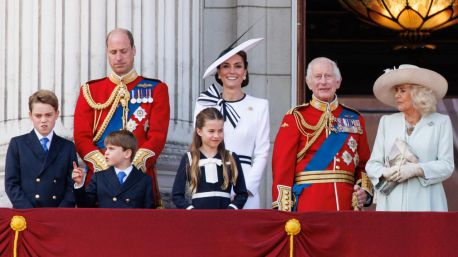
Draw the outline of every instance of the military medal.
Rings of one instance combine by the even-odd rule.
[[[152,103],[153,102],[152,93],[151,89],[148,90],[149,95],[148,99],[148,103]]]
[[[135,110],[134,115],[137,120],[141,122],[146,116],[146,111],[140,106]]]
[[[343,161],[348,165],[346,166],[350,165],[350,162],[351,164],[353,158],[350,153],[349,153],[346,151],[344,151],[342,155],[342,157]]]
[[[132,104],[136,104],[137,100],[136,102],[135,93],[135,92],[133,89],[131,92],[132,97],[130,101]]]
[[[354,136],[350,136],[350,139],[348,141],[348,145],[351,150],[355,153],[357,148],[357,141],[352,137]]]
[[[126,127],[126,129],[130,131],[131,132],[132,132],[136,129],[137,125],[137,124],[134,120],[130,119],[127,124]]]
[[[147,95],[147,91],[142,92],[145,94],[143,94],[142,103],[147,103],[148,101]]]
[[[137,103],[141,104],[142,100],[141,95],[141,90],[137,90],[137,97],[138,95],[137,99]]]

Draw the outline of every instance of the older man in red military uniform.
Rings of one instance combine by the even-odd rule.
[[[103,153],[105,148],[103,141],[106,135],[115,130],[126,129],[132,132],[137,138],[139,145],[139,149],[133,161],[133,165],[152,176],[156,208],[161,205],[160,196],[155,169],[155,163],[165,144],[167,135],[170,113],[168,90],[167,85],[159,80],[140,77],[133,68],[136,50],[131,32],[124,29],[115,29],[108,34],[106,40],[107,56],[112,72],[109,76],[98,80],[91,81],[81,86],[80,93],[75,109],[74,120],[74,138],[78,154],[86,163],[89,169],[88,174],[90,179],[92,172],[108,169]]]
[[[356,210],[371,204],[373,190],[365,172],[365,165],[370,156],[370,152],[367,141],[363,117],[356,111],[340,104],[335,93],[340,86],[341,80],[340,72],[335,62],[327,58],[321,57],[311,61],[308,67],[306,81],[313,94],[311,102],[291,109],[284,117],[275,141],[273,153],[273,183],[272,190],[273,208],[285,211]]]

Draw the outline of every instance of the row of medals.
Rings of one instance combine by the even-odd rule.
[[[153,101],[152,95],[152,91],[151,89],[147,89],[145,90],[132,90],[131,93],[131,97],[130,102],[131,104],[152,103]]]

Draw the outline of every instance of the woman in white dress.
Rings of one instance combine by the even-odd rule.
[[[448,85],[444,77],[434,71],[411,65],[400,65],[398,69],[388,70],[376,80],[373,90],[377,99],[386,104],[397,108],[400,112],[389,115],[385,115],[381,118],[371,157],[366,166],[367,173],[376,189],[376,209],[382,211],[448,211],[447,202],[442,182],[451,176],[454,168],[452,124],[449,117],[436,112],[436,102],[445,96]],[[385,183],[395,186],[391,191],[382,186]]]
[[[269,154],[270,142],[269,137],[270,129],[268,100],[254,97],[243,92],[242,87],[247,86],[249,82],[248,65],[246,51],[260,42],[262,38],[249,40],[234,48],[226,49],[215,62],[211,64],[205,73],[204,78],[209,76],[215,74],[215,79],[219,85],[212,84],[207,91],[203,92],[197,100],[195,105],[194,114],[194,118],[203,109],[209,107],[215,107],[220,110],[224,117],[224,141],[227,149],[237,154],[241,162],[249,197],[243,209],[260,209],[261,205],[259,191],[260,185],[266,166]]]

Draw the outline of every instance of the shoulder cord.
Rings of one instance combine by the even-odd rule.
[[[322,114],[319,120],[315,126],[313,126],[307,123],[301,113],[295,110],[293,112],[298,128],[302,135],[303,135],[307,138],[307,142],[303,148],[296,156],[296,162],[301,161],[305,155],[306,152],[309,148],[317,139],[324,129],[328,132],[332,124],[333,117],[331,113],[326,111]],[[313,131],[310,133],[306,132],[305,129]]]
[[[83,85],[83,95],[89,106],[95,110],[95,112],[100,111],[105,109],[111,105],[111,107],[99,130],[93,139],[94,142],[99,140],[109,123],[120,101],[123,108],[123,128],[127,127],[126,126],[128,113],[128,102],[130,98],[130,95],[125,84],[121,82],[115,88],[109,98],[104,104],[96,103],[91,96],[88,84]],[[99,120],[94,120],[94,132],[98,126]]]

